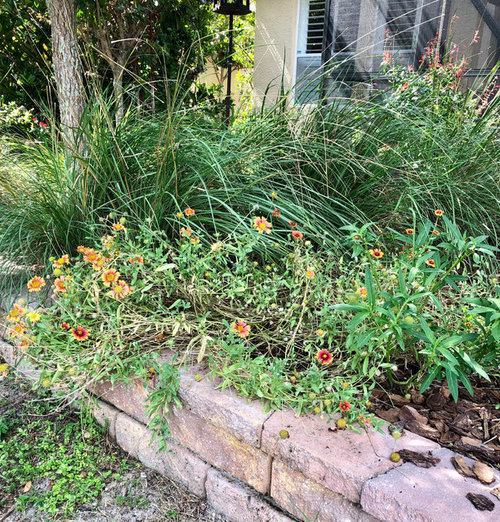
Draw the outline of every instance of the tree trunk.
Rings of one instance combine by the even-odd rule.
[[[80,148],[76,142],[77,138],[77,130],[79,126],[85,103],[77,40],[75,0],[48,0],[47,2],[51,23],[52,45],[52,58],[62,127],[68,146],[77,150]]]

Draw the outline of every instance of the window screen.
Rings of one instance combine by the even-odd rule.
[[[387,0],[387,27],[393,40],[395,50],[413,49],[414,43],[414,35],[416,27],[418,0]]]

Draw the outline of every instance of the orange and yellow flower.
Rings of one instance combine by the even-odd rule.
[[[278,195],[276,192],[272,192],[271,195],[272,198],[275,199],[279,196]]]
[[[26,326],[24,322],[21,321],[19,322],[8,329],[8,332],[11,338],[21,337],[25,334],[27,330]]]
[[[188,237],[192,236],[193,232],[190,228],[183,227],[180,229],[180,233],[182,237]]]
[[[81,341],[86,340],[89,336],[89,330],[81,326],[77,326],[77,327],[71,330],[73,337],[79,341]]]
[[[436,236],[440,235],[440,232],[439,231],[435,229],[435,230],[432,231],[432,234]]]
[[[118,222],[112,225],[112,230],[117,232],[120,231],[124,231],[125,229],[124,225],[122,223]]]
[[[291,232],[291,234],[292,238],[298,240],[303,238],[303,236],[302,232],[298,231],[299,230],[295,230]]]
[[[139,255],[135,255],[133,258],[129,258],[129,262],[133,264],[142,265],[144,264],[144,260],[143,256]]]
[[[444,213],[444,211],[440,209],[436,209],[434,212],[434,213],[437,217],[441,217]]]
[[[69,255],[66,254],[54,261],[53,266],[55,268],[62,268],[65,264],[69,264],[70,262]]]
[[[348,412],[350,410],[351,406],[351,404],[347,401],[341,401],[339,405],[340,410],[344,412]]]
[[[307,279],[313,279],[317,276],[316,275],[312,268],[308,268],[306,271],[306,275],[305,273]]]
[[[61,322],[60,328],[63,330],[70,330],[71,327],[69,323],[65,322],[63,322],[62,324]]]
[[[65,293],[67,290],[65,279],[62,277],[54,280],[54,285],[58,293]]]
[[[195,210],[191,208],[186,208],[184,211],[185,215],[189,217],[190,216],[194,216],[195,214]]]
[[[211,251],[214,252],[221,250],[223,246],[222,242],[216,242],[211,245]]]
[[[379,249],[372,249],[368,251],[372,256],[378,259],[382,258],[384,256],[384,252]]]
[[[231,324],[231,328],[233,332],[237,334],[240,338],[245,338],[249,335],[250,331],[250,327],[247,323],[242,320],[239,320]]]
[[[181,212],[177,212],[176,215],[178,218],[182,218],[183,217],[183,213]]]
[[[113,269],[107,269],[101,276],[101,278],[104,284],[104,286],[108,287],[115,283],[119,280],[120,274],[117,270]]]
[[[365,287],[359,287],[356,292],[362,296],[365,297],[367,296],[367,288]]]
[[[26,312],[26,309],[22,307],[18,304],[14,304],[13,307],[7,317],[7,321],[10,322],[19,322]]]
[[[411,235],[415,234],[414,233],[414,229],[410,228],[408,228],[405,230],[406,234]]]
[[[108,296],[118,300],[123,298],[127,296],[132,292],[132,288],[123,280],[118,280],[113,286],[111,291],[108,292]]]
[[[27,283],[28,291],[31,292],[38,292],[42,290],[42,288],[46,285],[45,281],[42,277],[36,276],[35,276]]]
[[[426,264],[431,267],[434,268],[435,268],[435,263],[434,259],[428,259],[427,261],[426,259]]]
[[[86,254],[92,249],[90,249],[87,247],[81,245],[77,247],[77,250],[79,253]]]
[[[326,365],[331,363],[333,359],[333,354],[328,351],[329,350],[323,349],[318,351],[316,355],[316,359],[318,359],[322,365]]]
[[[191,244],[194,245],[199,244],[200,241],[198,237],[193,236],[190,241]]]
[[[261,234],[265,232],[265,233],[270,234],[271,232],[272,224],[269,222],[263,217],[255,217],[254,220],[253,225],[256,230]]]

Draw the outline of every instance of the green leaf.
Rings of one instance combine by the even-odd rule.
[[[367,310],[367,309],[366,305],[345,304],[339,304],[329,307],[331,308],[340,311],[363,311]]]
[[[375,304],[375,290],[374,286],[373,277],[370,266],[368,265],[367,264],[365,271],[365,282],[367,290],[367,295],[368,301],[372,308]]]
[[[440,369],[440,367],[438,366],[434,366],[429,372],[426,377],[423,381],[420,388],[420,393],[423,393],[430,385],[437,375]]]
[[[449,368],[447,366],[445,370],[446,374],[446,379],[451,393],[456,403],[458,400],[458,386],[457,375]]]

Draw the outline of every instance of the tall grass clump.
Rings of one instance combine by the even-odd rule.
[[[260,256],[280,255],[275,243],[285,242],[292,221],[312,241],[331,250],[344,241],[343,225],[374,221],[382,226],[390,222],[412,223],[415,215],[423,220],[439,208],[473,234],[486,234],[496,239],[500,233],[499,183],[500,143],[498,138],[499,96],[487,80],[482,87],[460,91],[460,65],[436,62],[424,72],[387,66],[385,71],[392,89],[360,99],[331,98],[313,108],[291,107],[281,101],[234,123],[229,129],[210,115],[210,108],[188,107],[183,93],[167,93],[166,110],[153,113],[132,102],[124,117],[116,124],[113,101],[96,87],[78,130],[83,147],[69,152],[55,124],[37,140],[6,138],[0,166],[0,249],[3,261],[28,266],[42,262],[53,253],[74,253],[79,244],[100,232],[100,222],[111,213],[123,216],[131,223],[149,223],[153,229],[166,231],[171,240],[178,237],[180,224],[177,214],[189,207],[196,210],[198,235],[210,241],[235,230],[250,231],[254,216],[273,217],[273,240],[261,241]]]

